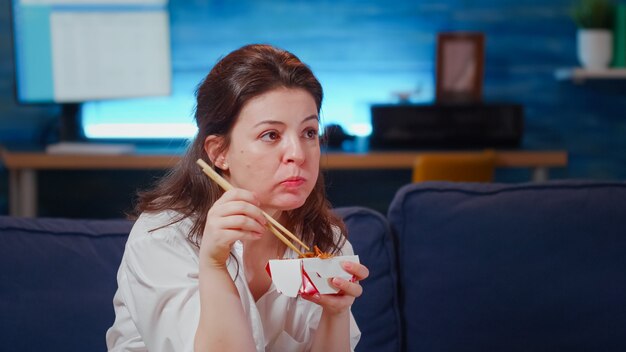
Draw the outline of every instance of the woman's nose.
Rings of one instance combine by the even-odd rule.
[[[285,162],[293,162],[297,164],[303,163],[305,159],[305,154],[301,139],[296,137],[292,137],[287,139],[285,150],[284,158]]]

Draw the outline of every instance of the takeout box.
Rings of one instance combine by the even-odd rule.
[[[287,296],[291,297],[295,297],[299,294],[334,294],[338,292],[338,289],[330,285],[330,278],[337,277],[352,281],[354,280],[354,276],[344,270],[341,266],[341,262],[348,261],[360,263],[358,255],[351,255],[349,256],[339,256],[326,259],[316,258],[284,259],[270,260],[267,265],[266,269],[278,291]]]

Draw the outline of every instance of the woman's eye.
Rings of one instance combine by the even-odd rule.
[[[318,131],[315,129],[309,129],[305,131],[305,137],[310,139],[314,139],[317,138],[318,134]]]
[[[279,139],[279,134],[275,131],[269,131],[261,135],[261,140],[268,141],[274,141],[278,139]]]

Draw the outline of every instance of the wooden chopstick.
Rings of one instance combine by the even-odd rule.
[[[282,231],[286,235],[295,241],[308,251],[310,248],[304,244],[301,240],[268,214],[266,212],[262,211],[263,216],[268,220],[267,226],[274,235],[299,255],[301,256],[305,255],[299,250],[281,233],[274,227],[276,227]],[[199,158],[196,163],[202,168],[203,172],[223,189],[227,191],[233,188],[231,184],[209,166],[206,162]]]

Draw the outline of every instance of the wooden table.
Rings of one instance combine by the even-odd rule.
[[[10,215],[29,217],[36,217],[37,205],[37,170],[93,170],[116,169],[122,170],[139,169],[166,169],[175,165],[181,158],[181,154],[129,154],[119,155],[49,154],[42,152],[16,152],[3,150],[1,155],[4,163],[10,173],[9,186]],[[351,170],[368,169],[411,169],[420,151],[395,151],[391,152],[369,152],[365,153],[327,152],[322,154],[321,167],[325,169],[347,169]],[[532,168],[532,181],[544,181],[548,179],[548,168],[567,167],[567,151],[552,151],[496,150],[496,168]],[[441,153],[458,153],[458,151],[441,151]],[[482,153],[480,151],[466,153]]]

